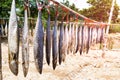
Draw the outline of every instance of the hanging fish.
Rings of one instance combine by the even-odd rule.
[[[69,24],[69,29],[68,33],[69,37],[68,46],[68,55],[70,53],[71,45],[71,40],[72,42],[71,35],[71,28],[72,24],[70,22]]]
[[[102,31],[103,29],[99,27],[98,30],[98,42],[101,43],[101,41]]]
[[[66,24],[66,26],[65,26],[65,30],[64,30],[64,45],[65,45],[65,53],[64,52],[65,55],[64,58],[66,57],[66,54],[68,53],[68,42],[69,42],[69,34],[68,34],[68,23]],[[65,60],[65,59],[64,59]]]
[[[96,41],[96,45],[99,41],[97,40],[99,39],[99,35],[98,30],[100,28],[96,27],[97,34]]]
[[[7,37],[8,33],[8,27],[7,22],[6,20],[5,29],[5,34]]]
[[[91,42],[92,38],[91,40],[92,36],[91,37],[92,33],[92,26],[90,26],[90,30],[89,34],[90,32],[89,36],[90,35],[89,40],[89,44],[91,47]]]
[[[25,1],[25,5],[23,6],[25,6],[24,15],[24,24],[22,32],[22,63],[24,76],[26,77],[27,73],[28,73],[29,63],[29,34],[28,21],[28,16],[27,18],[28,14],[27,16],[28,13],[27,8],[28,8],[27,4],[28,6],[28,1]]]
[[[93,32],[93,27],[91,27],[90,35],[91,33],[90,40],[90,44],[92,44]]]
[[[71,31],[71,45],[70,50],[71,54],[74,50],[75,37],[74,33],[75,33],[74,29],[75,31],[75,24],[72,24]]]
[[[1,26],[2,36],[4,36],[4,28],[2,24]]]
[[[77,44],[75,53],[77,53],[79,49],[79,47],[80,45],[79,46],[80,40],[79,42],[79,37],[80,33],[79,35],[80,29],[80,27],[78,27],[77,36]]]
[[[87,48],[86,53],[88,53],[90,46],[90,35],[91,37],[90,31],[90,27],[88,27],[88,37],[87,44]]]
[[[62,57],[63,53],[63,51],[64,47],[63,49],[64,37],[64,26],[63,22],[61,22],[60,29],[59,44],[59,64],[61,64],[63,56]]]
[[[6,37],[5,36],[5,28],[6,24],[5,26],[5,20],[3,20],[2,29],[2,36]]]
[[[92,45],[96,44],[97,35],[97,31],[95,27],[92,29]]]
[[[103,41],[104,29],[103,27],[101,30],[100,42],[101,45]]]
[[[51,48],[51,35],[50,22],[50,13],[48,13],[48,18],[46,31],[46,59],[48,66],[50,64],[50,60]]]
[[[38,12],[38,16],[36,24],[35,32],[34,41],[34,54],[35,64],[37,69],[40,74],[42,74],[43,62],[43,54],[44,40],[44,34],[42,22],[42,13],[40,9]]]
[[[13,74],[17,75],[18,73],[18,65],[19,61],[18,63],[19,51],[19,35],[18,37],[19,31],[18,29],[17,18],[15,4],[15,0],[13,0],[11,10],[9,22],[9,26],[8,39],[8,60],[9,58],[8,62],[9,60],[9,65],[10,69],[13,73]]]
[[[88,35],[88,28],[90,27],[86,26],[84,28],[85,31],[84,32],[85,36],[84,37],[84,52],[87,52],[88,41],[88,37],[89,33]]]
[[[84,34],[83,39],[83,50],[82,50],[84,54],[86,47],[86,39],[87,41],[86,34],[87,34],[86,31],[86,26],[84,26],[84,27],[83,31],[84,29],[83,34]]]
[[[52,61],[53,69],[55,70],[57,64],[57,60],[58,50],[57,37],[57,17],[56,15],[55,20],[53,31],[52,42],[52,59],[53,57]]]
[[[82,54],[83,48],[83,44],[84,32],[84,26],[82,26],[81,35],[81,39],[80,52],[80,56]]]
[[[77,38],[78,36],[77,35],[78,31],[77,33],[78,29],[78,24],[75,24],[75,29],[74,36],[75,36],[74,40],[75,38],[74,42],[75,40],[74,45],[73,53],[75,54],[76,53],[77,43]]]
[[[77,41],[76,52],[74,53],[76,53],[80,50],[81,46],[82,37],[81,33],[82,35],[82,26],[80,26],[78,27],[77,36]]]
[[[1,34],[0,36],[0,80],[2,80],[2,57],[1,44]]]

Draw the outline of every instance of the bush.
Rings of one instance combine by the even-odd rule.
[[[110,26],[110,28],[109,32],[112,33],[120,32],[120,24],[118,25],[116,25]]]

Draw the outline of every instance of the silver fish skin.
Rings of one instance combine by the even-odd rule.
[[[36,67],[39,73],[42,74],[43,62],[43,54],[44,56],[43,51],[44,47],[43,49],[44,45],[44,33],[42,23],[42,15],[41,11],[38,11],[38,18],[36,24],[35,32],[34,39],[34,58]]]
[[[88,27],[88,37],[87,44],[87,48],[86,53],[88,53],[90,46],[90,35],[91,37],[90,29],[92,28]]]
[[[100,39],[102,35],[102,28],[98,28],[98,43],[100,43],[100,40],[102,39]]]
[[[25,9],[24,14],[24,24],[23,28],[22,32],[23,30],[22,35],[22,63],[24,76],[26,77],[27,73],[28,73],[29,65],[29,31],[28,24],[28,20],[27,13],[28,15],[27,9]]]
[[[82,30],[81,31],[81,38],[80,51],[80,55],[82,55],[83,49],[84,42],[83,44],[84,40],[83,42],[84,38],[84,26],[81,26]]]
[[[98,32],[99,28],[97,26],[96,28],[97,34],[96,41],[96,45],[99,41],[98,42],[99,39],[99,30]]]
[[[68,32],[69,36],[68,47],[68,55],[70,53],[71,45],[71,39],[72,41],[71,36],[71,28],[72,24],[70,22],[69,24],[69,28]]]
[[[80,47],[82,38],[81,36],[83,35],[81,35],[82,31],[82,27],[80,26],[78,27],[77,36],[77,44],[75,53],[77,53],[79,51],[81,46]]]
[[[87,47],[88,37],[88,26],[84,26],[84,37],[83,44],[84,48],[83,52],[86,52],[87,51]]]
[[[2,32],[1,30],[2,33],[2,36],[4,36],[4,29],[2,24],[1,27]]]
[[[52,62],[52,64],[54,71],[57,65],[57,62],[58,50],[57,37],[57,16],[56,16],[53,30],[52,43],[52,59],[53,57]]]
[[[66,55],[68,52],[68,47],[69,37],[68,28],[68,24],[66,24],[64,32],[64,44],[65,46],[64,47],[65,51],[64,56],[65,54],[64,58],[64,62],[65,61]]]
[[[52,39],[51,41],[51,35],[50,22],[50,14],[48,12],[48,18],[46,31],[46,59],[48,66],[50,64],[50,60],[51,50],[51,43]]]
[[[96,28],[93,28],[92,31],[92,45],[95,45],[96,43],[97,36],[97,32]]]
[[[11,10],[9,22],[8,38],[8,57],[9,61],[8,59],[9,63],[9,67],[13,74],[17,75],[18,73],[18,67],[19,61],[18,63],[19,51],[19,38],[18,33],[19,33],[17,21],[17,18],[15,4],[15,0],[13,0]]]
[[[73,53],[75,54],[76,53],[77,43],[77,36],[78,38],[77,34],[78,28],[78,24],[75,24],[75,30],[74,34],[75,38],[74,46],[74,50]]]
[[[63,22],[62,22],[60,27],[60,31],[59,44],[59,64],[61,64],[62,60],[64,63],[66,55],[65,53],[65,49],[67,45],[66,44],[67,42],[65,40],[66,35],[65,37],[65,31]]]
[[[8,33],[8,26],[6,21],[5,28],[5,34],[7,37]]]
[[[104,33],[104,28],[102,28],[101,31],[100,42],[100,44],[103,43],[103,39]]]
[[[75,26],[76,25],[72,24],[71,31],[71,45],[70,50],[71,54],[74,50],[75,37],[74,33],[75,31],[74,32],[75,28]]]

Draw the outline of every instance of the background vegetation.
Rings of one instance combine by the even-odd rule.
[[[81,14],[89,18],[93,19],[97,21],[103,22],[107,22],[108,20],[109,15],[111,6],[112,0],[88,0],[87,3],[89,3],[91,7],[87,9],[80,10],[77,8],[76,8],[75,4],[71,4],[70,6],[69,0],[63,0],[61,3],[67,6]],[[11,6],[12,0],[1,0],[0,5],[0,18],[9,18]],[[37,12],[38,12],[35,0],[29,0],[30,17],[29,15],[30,18],[36,18],[32,21],[30,22],[34,22],[31,24],[36,24],[34,23],[37,17]],[[24,11],[23,6],[24,3],[23,0],[15,0],[16,2],[16,8],[17,14],[21,19],[19,20],[22,20],[24,15]],[[118,14],[118,12],[119,8],[117,4],[115,2],[114,10],[112,18],[112,23],[120,23],[117,18]],[[55,17],[55,7],[52,3],[50,10],[51,16],[51,20],[54,21]],[[66,12],[61,9],[63,8],[59,7],[57,8],[59,12],[59,16],[58,20],[62,20],[61,19]],[[47,13],[46,9],[43,9],[43,14],[42,19],[43,17],[43,22],[46,23],[47,17]],[[47,3],[48,3],[48,0],[40,0],[38,1],[43,1]],[[119,30],[120,30],[119,26],[114,29]],[[111,32],[113,31],[114,33],[114,30],[110,30]],[[109,28],[112,29],[114,28]]]

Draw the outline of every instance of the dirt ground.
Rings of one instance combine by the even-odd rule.
[[[114,39],[114,45],[112,50],[107,50],[104,58],[101,57],[102,53],[102,50],[97,49],[99,48],[91,49],[90,50],[88,54],[80,55],[78,54],[80,53],[74,54],[76,55],[71,54],[67,55],[66,60],[65,62],[60,65],[57,66],[55,71],[52,68],[52,63],[49,67],[47,64],[45,59],[44,57],[43,73],[41,74],[38,73],[35,66],[34,61],[33,50],[33,46],[30,45],[30,62],[29,71],[27,77],[24,77],[23,75],[23,71],[21,61],[22,63],[21,52],[21,48],[20,46],[19,61],[19,71],[18,76],[15,76],[10,70],[8,64],[8,45],[6,43],[2,43],[2,66],[3,76],[3,80],[120,80],[120,47],[116,47],[119,46],[120,40],[120,34],[118,33],[115,34],[111,34],[111,36],[114,36],[113,41]]]

